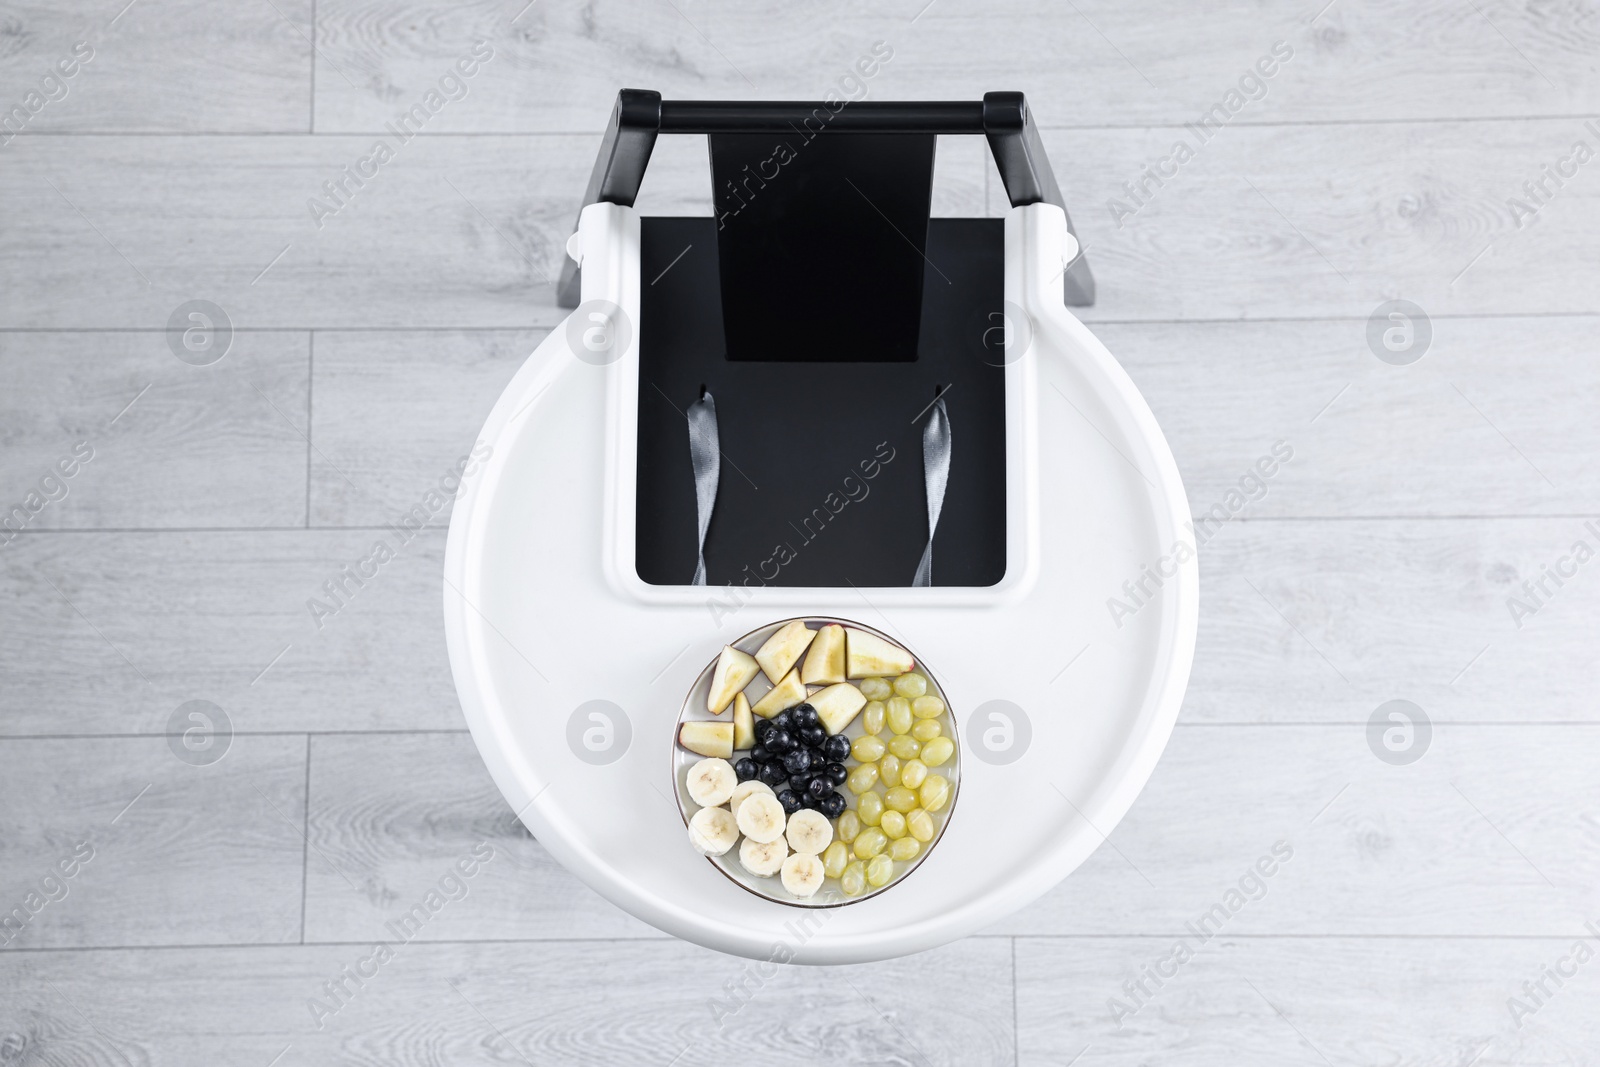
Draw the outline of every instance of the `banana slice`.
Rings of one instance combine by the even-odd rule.
[[[739,840],[739,827],[731,812],[722,807],[703,807],[690,818],[688,830],[691,845],[702,854],[708,856],[722,856]]]
[[[784,888],[797,897],[809,897],[815,894],[823,885],[825,874],[823,862],[815,855],[796,853],[787,857],[781,864],[781,880]]]
[[[740,844],[739,859],[742,866],[752,875],[767,877],[779,873],[788,855],[788,849],[782,838],[766,843],[760,843],[746,836]]]
[[[686,783],[687,791],[696,804],[706,807],[722,805],[730,799],[739,783],[736,772],[730,763],[720,758],[708,758],[699,761],[689,769]]]
[[[739,784],[733,791],[728,802],[728,808],[736,817],[743,802],[756,793],[774,794],[772,788],[759,780],[752,779]]]
[[[833,832],[831,822],[817,810],[801,809],[789,817],[786,834],[788,844],[796,854],[818,855],[831,843]]]
[[[740,807],[736,822],[736,829],[759,843],[775,842],[783,837],[786,829],[786,817],[783,807],[774,796],[756,792],[744,800]]]

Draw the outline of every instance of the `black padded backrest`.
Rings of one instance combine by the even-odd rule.
[[[827,135],[804,125],[784,134],[716,134],[709,136],[726,347],[729,359],[803,362],[869,360],[909,361],[916,359],[936,137],[929,134]]]
[[[953,437],[949,482],[934,548],[935,586],[992,586],[1005,575],[1006,469],[1004,374],[1000,361],[1004,273],[1004,222],[997,219],[930,219],[915,360],[834,362],[729,360],[724,335],[716,219],[644,217],[641,221],[640,377],[638,407],[636,566],[641,580],[656,585],[687,585],[695,570],[697,517],[685,411],[707,387],[716,399],[722,458],[719,493],[706,544],[708,585],[909,586],[928,535],[921,437],[927,406],[943,387]],[[790,321],[779,315],[769,327],[782,332]]]

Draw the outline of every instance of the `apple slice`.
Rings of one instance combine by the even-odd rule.
[[[706,757],[728,759],[734,751],[734,724],[730,722],[696,720],[685,722],[680,726],[679,743],[687,750]]]
[[[753,657],[731,646],[724,646],[712,678],[707,700],[707,711],[713,714],[721,714],[733,700],[735,694],[744,689],[759,671],[759,666]]]
[[[769,680],[776,685],[795,664],[814,638],[816,632],[807,628],[803,620],[797,619],[785,625],[772,634],[755,654],[755,659]]]
[[[828,624],[819,629],[808,650],[802,670],[802,681],[808,684],[830,684],[844,682],[846,678],[845,635],[844,628],[837,624]]]
[[[754,745],[753,720],[751,706],[743,691],[737,693],[734,700],[732,717],[734,729],[733,746],[735,751],[751,749]]]
[[[866,697],[853,685],[846,682],[831,685],[811,696],[808,701],[818,713],[820,723],[830,735],[840,734],[854,719],[866,704]]]
[[[852,679],[879,676],[892,676],[909,672],[915,665],[915,661],[909,652],[875,635],[856,629],[847,629],[847,676]]]
[[[806,701],[807,689],[800,680],[798,670],[791,669],[768,693],[758,700],[752,708],[752,713],[769,719],[781,711]]]

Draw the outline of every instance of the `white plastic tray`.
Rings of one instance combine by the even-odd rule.
[[[454,505],[444,571],[444,609],[451,664],[466,720],[497,785],[531,831],[555,857],[613,903],[664,931],[715,949],[754,958],[830,964],[883,959],[931,948],[988,926],[1052,888],[1102,843],[1146,783],[1176,718],[1193,656],[1199,587],[1186,503],[1175,463],[1147,405],[1105,347],[1062,305],[1061,266],[1077,250],[1057,207],[1013,208],[1006,221],[1006,298],[1028,318],[1032,338],[1008,373],[1008,574],[996,589],[762,589],[731,610],[709,606],[715,590],[644,586],[632,572],[632,403],[637,391],[636,335],[618,360],[597,367],[574,356],[565,327],[552,331],[501,395],[480,436],[493,452]],[[684,692],[721,644],[765,622],[798,614],[855,617],[897,637],[936,664],[964,742],[960,815],[913,877],[890,893],[847,907],[805,913],[760,899],[729,882],[686,845],[680,814],[661,771]],[[638,321],[638,223],[631,209],[599,203],[586,209],[580,228],[584,298],[609,300]],[[1132,614],[1114,618],[1106,602],[1147,570],[1165,572]]]

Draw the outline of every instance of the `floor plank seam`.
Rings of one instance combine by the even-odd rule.
[[[370,730],[353,729],[333,730],[289,730],[269,731],[233,730],[230,737],[250,737],[389,736],[405,736],[468,735],[471,731],[466,728],[419,727],[415,728],[382,728]],[[149,739],[182,735],[162,732],[124,732],[33,734],[0,735],[0,742],[28,740]]]
[[[313,398],[315,367],[314,362],[314,348],[316,332],[313,328],[307,335],[308,352],[307,373],[305,484],[305,514],[303,527],[309,531],[311,514],[312,460],[313,442]]]
[[[1310,118],[1271,120],[1231,120],[1228,128],[1275,129],[1316,129],[1346,127],[1551,122],[1581,122],[1593,117],[1592,113],[1551,113],[1540,114],[1411,116],[1372,118]],[[13,135],[16,140],[32,137],[125,137],[170,138],[285,136],[329,139],[341,137],[364,138],[388,135],[388,131],[352,128],[328,130],[189,130],[185,131],[88,129],[66,130],[25,130]],[[412,139],[538,138],[595,138],[595,129],[416,131]],[[1040,124],[1040,134],[1097,131],[1139,131],[1184,130],[1190,120],[1083,124]]]
[[[47,534],[105,534],[230,533],[253,532],[282,533],[360,531],[383,531],[392,528],[385,525],[372,524],[341,526],[326,525],[309,527],[288,525],[274,526],[143,527],[78,527],[13,531],[17,536]],[[425,532],[446,532],[448,525],[428,524],[420,528]]]
[[[317,0],[311,0],[311,30],[308,59],[309,65],[310,96],[308,110],[308,133],[315,136],[316,85],[317,42],[320,36],[317,9]]]
[[[1011,936],[1009,945],[1011,984],[1011,997],[1013,1036],[1013,1061],[1014,1067],[1019,1067],[1020,1061],[1020,1029],[1018,1021],[1018,985],[1016,955],[1016,936]]]
[[[1571,932],[1543,934],[1396,934],[1374,933],[1231,933],[1219,936],[1224,941],[1271,942],[1275,941],[1380,942],[1386,941],[1443,942],[1567,943],[1585,934],[1581,928]],[[164,952],[203,950],[218,951],[347,948],[368,948],[373,943],[369,940],[311,940],[305,941],[175,944],[120,944],[8,947],[0,950],[0,961],[7,955],[76,954],[98,952]],[[505,945],[668,944],[695,950],[675,937],[659,935],[593,937],[463,938],[414,940],[411,945],[449,947]],[[1112,932],[1056,934],[973,934],[964,940],[1017,942],[1066,941],[1147,941],[1166,942],[1186,935],[1183,930],[1160,933],[1132,933]]]
[[[302,845],[302,889],[299,940],[300,944],[305,944],[308,889],[309,812],[311,805],[310,783],[311,779],[311,760],[312,738],[308,733],[305,739],[305,762],[303,808]]]
[[[309,326],[301,324],[273,326],[233,326],[234,334],[261,334],[304,333],[313,330],[326,333],[492,333],[549,332],[555,327],[545,324],[483,326],[479,325],[427,325]],[[94,327],[0,326],[0,334],[36,333],[41,334],[165,334],[165,327],[136,326]]]
[[[204,950],[216,951],[338,948],[371,948],[371,938],[363,940],[311,940],[305,941],[173,944],[116,944],[44,947],[7,947],[0,950],[0,961],[8,954],[69,954],[99,952],[162,952]],[[619,944],[651,943],[683,944],[680,939],[663,934],[655,936],[643,935],[627,937],[508,938],[413,940],[407,945],[463,946],[484,945]]]
[[[1265,523],[1347,523],[1351,522],[1394,523],[1498,522],[1567,520],[1582,521],[1600,518],[1600,511],[1588,512],[1534,512],[1507,514],[1410,514],[1233,516],[1228,522],[1240,524]],[[321,533],[389,530],[389,526],[377,524],[354,524],[350,525],[255,526],[241,525],[195,527],[89,527],[32,528],[11,532],[17,538],[46,538],[59,535],[128,534],[262,533]],[[421,527],[420,532],[447,533],[448,524],[430,523]]]
[[[258,731],[234,730],[231,737],[355,737],[470,736],[470,728],[418,727],[411,728]],[[1283,729],[1364,730],[1370,723],[1366,719],[1298,721],[1183,721],[1174,723],[1174,729]],[[1600,720],[1455,720],[1429,717],[1432,726],[1459,729],[1492,728],[1600,728]],[[150,740],[180,735],[158,732],[87,732],[69,733],[0,735],[0,743],[32,741]]]
[[[309,325],[234,326],[234,334],[267,333],[299,333],[311,330],[327,333],[472,333],[550,332],[566,317],[563,310],[552,306],[549,310],[556,322],[536,322],[485,326],[480,324],[376,325]],[[1087,326],[1214,326],[1313,323],[1366,323],[1370,315],[1247,316],[1175,318],[1105,318],[1080,308],[1078,318]],[[1600,310],[1515,310],[1496,312],[1435,312],[1428,314],[1431,321],[1464,321],[1526,319],[1584,319],[1600,317]],[[164,328],[132,325],[122,326],[83,326],[67,327],[23,326],[0,326],[0,333],[77,334],[119,333],[124,334],[165,333]]]

